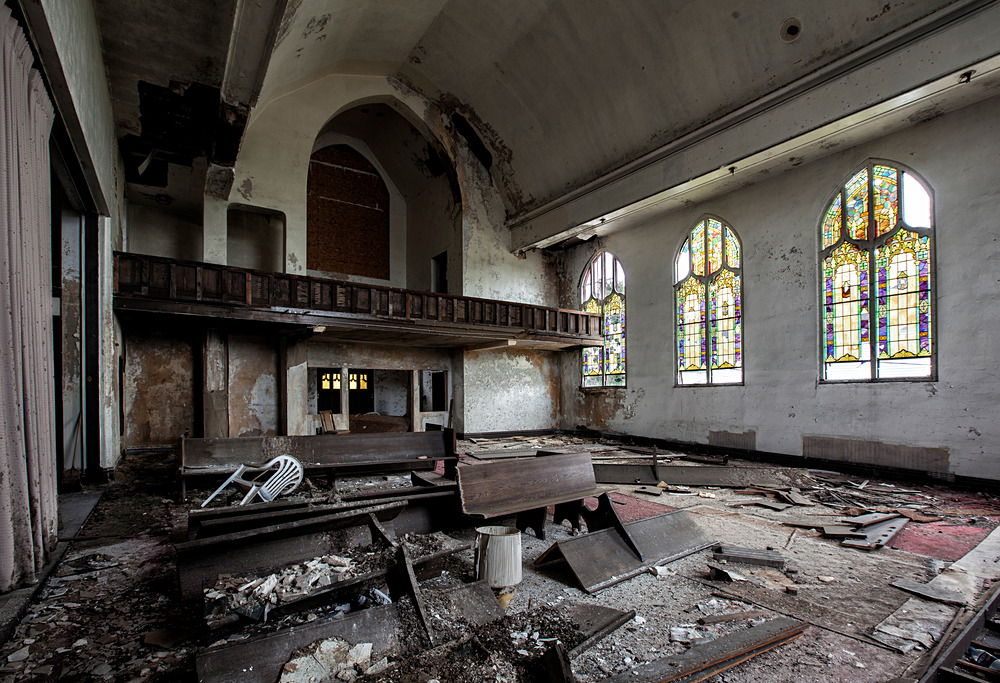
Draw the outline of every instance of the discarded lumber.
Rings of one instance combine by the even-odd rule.
[[[927,599],[952,605],[959,606],[965,606],[968,602],[967,598],[960,592],[937,587],[932,584],[924,584],[905,578],[901,578],[891,582],[893,586]]]
[[[845,523],[861,527],[865,527],[880,523],[899,517],[900,515],[896,513],[871,513],[843,519]]]
[[[565,562],[585,592],[593,593],[642,573],[650,566],[666,563],[686,556],[715,544],[683,510],[676,510],[664,514],[633,522],[624,525],[646,559],[641,561],[619,532],[612,527],[555,543],[537,558],[535,565],[541,567],[550,563]]]
[[[575,624],[581,633],[588,634],[585,639],[569,651],[569,658],[573,660],[598,642],[636,617],[636,610],[622,611],[600,605],[572,602],[565,602],[561,610],[566,619]]]
[[[751,628],[734,633],[695,647],[682,654],[664,658],[642,665],[631,671],[605,679],[606,683],[626,683],[679,682],[692,683],[705,680],[748,659],[793,640],[805,631],[807,624],[790,618],[779,618]]]
[[[866,539],[857,539],[847,538],[841,541],[841,545],[868,550],[872,550],[882,547],[890,541],[895,534],[907,524],[910,520],[904,517],[894,517],[885,521],[872,524],[858,529],[865,534]]]
[[[828,538],[839,539],[844,539],[867,540],[867,534],[857,531],[852,526],[838,525],[823,526],[822,531],[823,535]]]
[[[713,551],[713,558],[717,561],[722,561],[779,568],[784,568],[785,560],[779,552],[772,550],[763,550],[722,545]]]
[[[700,625],[709,625],[733,621],[756,618],[764,615],[764,612],[759,610],[750,610],[727,614],[714,615],[702,617],[697,620]]]
[[[311,643],[336,636],[352,642],[372,642],[372,654],[379,654],[397,646],[401,627],[396,605],[392,604],[330,618],[320,618],[304,624],[257,637],[234,641],[223,646],[206,648],[197,653],[195,663],[198,680],[202,683],[272,683],[278,679],[283,667],[292,652]]]
[[[791,484],[778,468],[757,468],[726,466],[701,466],[630,464],[595,463],[593,466],[596,482],[606,484],[632,484],[655,485],[661,481],[668,484],[692,486],[717,486],[730,488],[743,487],[754,485],[783,490],[791,489]]]
[[[193,600],[201,598],[203,582],[224,573],[259,573],[272,566],[291,564],[327,554],[339,545],[331,532],[349,530],[353,527],[371,535],[369,515],[374,515],[376,520],[385,521],[397,515],[407,503],[396,502],[268,526],[175,544],[182,600]]]

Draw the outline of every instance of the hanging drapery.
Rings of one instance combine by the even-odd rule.
[[[53,339],[52,335],[50,187],[48,141],[54,111],[38,72],[31,68],[32,57],[27,40],[6,5],[0,8],[2,83],[0,90],[0,456],[0,592],[31,582],[57,541],[58,523],[55,444]]]

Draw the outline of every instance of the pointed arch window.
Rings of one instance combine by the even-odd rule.
[[[742,248],[740,239],[734,229],[719,218],[708,216],[698,221],[686,237],[675,258],[675,315],[677,383],[681,385],[703,385],[738,384],[743,382],[743,339]]]
[[[592,260],[584,273],[581,288],[582,309],[590,313],[600,313],[603,317],[604,347],[587,347],[583,351],[582,387],[601,387],[626,386],[625,329],[625,270],[611,252],[601,251]]]
[[[932,195],[925,182],[910,170],[892,162],[870,160],[831,198],[820,225],[821,305],[821,349],[823,380],[866,381],[932,377],[937,373],[934,365],[933,272],[933,216]]]

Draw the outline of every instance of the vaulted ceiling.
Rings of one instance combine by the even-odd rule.
[[[501,2],[482,0],[275,0],[251,2],[244,0],[95,0],[120,136],[133,168],[127,169],[131,192],[157,195],[159,191],[148,185],[154,163],[187,164],[194,170],[186,185],[196,190],[214,164],[231,165],[246,116],[273,97],[332,73],[375,75],[403,84],[467,121],[493,154],[493,172],[513,220],[823,69],[830,70],[873,43],[886,42],[916,23],[957,8],[990,4],[973,0],[853,0],[849,3],[741,0],[513,0]],[[161,168],[164,194],[174,193],[165,168]],[[140,176],[138,166],[152,153],[153,159]]]

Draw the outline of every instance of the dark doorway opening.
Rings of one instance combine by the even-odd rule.
[[[348,377],[349,414],[354,415],[374,412],[375,402],[375,394],[372,370],[364,370],[350,369]]]
[[[340,369],[325,368],[318,371],[318,383],[317,402],[319,411],[331,411],[335,413],[341,413],[341,373]]]

